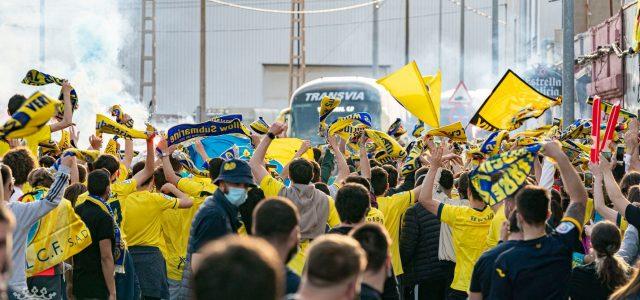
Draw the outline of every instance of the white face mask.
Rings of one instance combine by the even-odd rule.
[[[241,188],[229,187],[227,193],[225,193],[227,200],[235,206],[238,207],[244,203],[246,201],[247,197],[247,190],[243,188]]]

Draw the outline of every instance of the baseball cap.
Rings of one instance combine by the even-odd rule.
[[[250,166],[247,162],[242,160],[236,159],[232,159],[224,162],[221,167],[220,173],[215,182],[216,185],[221,181],[238,184],[242,183],[251,186],[255,186]]]

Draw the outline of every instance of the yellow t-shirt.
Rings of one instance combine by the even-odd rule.
[[[383,219],[383,223],[390,236],[392,242],[390,250],[393,268],[396,275],[400,275],[404,273],[401,262],[399,247],[400,237],[400,227],[402,222],[402,218],[407,209],[415,203],[415,196],[413,191],[406,192],[395,194],[391,196],[377,197],[378,209],[384,217]]]
[[[119,171],[119,175],[117,180],[121,182],[127,180],[129,174],[129,170],[128,169],[124,164],[120,163]]]
[[[505,212],[505,206],[503,203],[498,209],[495,214],[494,218],[492,219],[491,223],[487,237],[487,247],[492,248],[496,246],[500,240],[500,234],[502,225],[507,219]]]
[[[194,178],[181,178],[177,184],[177,188],[192,197],[202,197],[204,193],[211,195],[217,190],[217,186],[211,183],[211,181],[209,178],[208,182],[201,180],[197,180]]]
[[[38,131],[32,135],[25,137],[24,138],[27,147],[35,157],[38,157],[38,151],[39,143],[43,141],[49,141],[51,138],[51,129],[50,125],[45,125]]]
[[[595,221],[595,215],[596,213],[594,205],[594,200],[590,198],[588,198],[585,207],[585,215],[584,219],[583,224],[586,224],[591,220]],[[624,232],[625,232],[628,226],[628,223],[626,219],[619,213],[618,212],[616,218],[615,222],[616,224],[619,228],[621,232],[622,236],[624,236]]]
[[[182,275],[185,263],[188,243],[192,221],[201,204],[204,202],[205,198],[200,197],[198,198],[193,198],[193,206],[188,209],[171,209],[163,211],[161,218],[162,234],[164,241],[164,245],[161,249],[166,262],[167,271],[167,275],[169,279],[178,281],[182,280]]]
[[[366,217],[366,222],[378,223],[382,225],[384,225],[384,217],[383,213],[379,210],[373,207],[371,207]]]
[[[4,141],[0,141],[0,157],[3,157],[10,149],[10,147],[8,143]]]
[[[440,204],[437,214],[440,220],[450,226],[452,233],[453,246],[456,256],[456,264],[454,274],[454,278],[450,288],[465,292],[469,290],[471,276],[475,263],[480,256],[487,248],[486,240],[494,214],[490,207],[486,206],[484,210],[480,211],[470,207]]]
[[[127,235],[127,242],[129,246],[152,246],[160,248],[164,242],[162,235],[162,228],[161,223],[162,215],[165,210],[178,208],[178,199],[162,194],[145,191],[131,193],[125,200],[126,204],[126,209],[124,212],[124,217],[128,221],[123,225],[123,230]]]

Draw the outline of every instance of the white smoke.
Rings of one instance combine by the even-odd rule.
[[[42,66],[39,61],[40,45],[39,33],[40,23],[40,1],[4,0],[0,2],[0,38],[3,42],[0,51],[0,120],[4,121],[8,117],[5,108],[10,97],[14,94],[19,93],[28,96],[36,90],[41,90],[53,97],[58,97],[59,87],[55,85],[40,87],[29,86],[19,83],[27,71],[34,68],[58,77],[68,79],[77,91],[79,99],[79,110],[74,113],[74,120],[80,133],[80,146],[86,146],[90,135],[94,132],[96,113],[108,114],[108,109],[111,105],[120,104],[136,121],[136,128],[144,129],[144,122],[148,115],[147,108],[124,90],[130,79],[119,66],[118,55],[126,36],[133,34],[131,25],[119,12],[118,1],[88,0],[81,1],[67,0],[45,1],[45,23],[46,27],[45,54],[45,62]]]

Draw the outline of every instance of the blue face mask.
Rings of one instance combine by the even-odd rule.
[[[234,205],[234,206],[238,207],[244,203],[246,201],[247,197],[247,193],[246,189],[242,188],[239,188],[229,187],[228,191],[225,195],[228,201]]]

